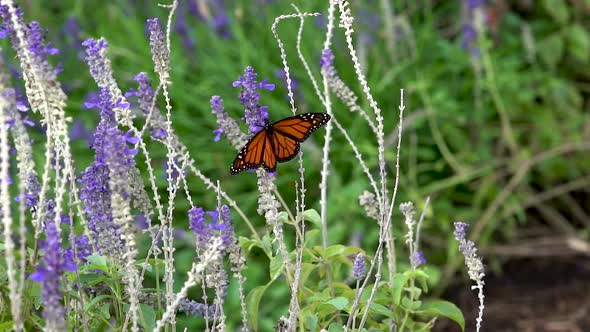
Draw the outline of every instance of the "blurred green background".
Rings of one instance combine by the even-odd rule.
[[[588,238],[590,206],[590,118],[588,112],[590,85],[590,60],[590,1],[391,1],[389,13],[382,8],[384,1],[352,1],[356,44],[373,93],[384,113],[389,172],[394,175],[395,143],[400,88],[406,89],[406,113],[402,144],[400,190],[397,202],[412,201],[421,209],[428,195],[432,199],[422,231],[422,248],[432,269],[441,275],[438,292],[448,291],[455,281],[465,284],[466,274],[456,274],[462,262],[453,243],[452,222],[459,220],[472,223],[491,275],[503,276],[505,263],[516,258],[514,253],[523,248],[535,251],[534,239],[574,238],[585,242]],[[228,113],[237,118],[244,114],[237,98],[238,90],[231,85],[249,64],[278,87],[273,92],[262,91],[262,104],[269,105],[272,120],[290,115],[279,51],[270,29],[275,16],[294,12],[289,2],[265,0],[233,1],[180,0],[172,37],[171,88],[173,126],[204,174],[214,180],[218,179],[262,232],[265,222],[256,212],[256,177],[250,174],[229,175],[229,166],[236,153],[225,139],[214,143],[215,118],[210,112],[209,101],[212,95],[221,95]],[[87,37],[106,37],[117,81],[124,92],[137,86],[132,77],[143,70],[155,78],[144,24],[147,18],[158,17],[165,23],[167,10],[159,7],[157,1],[23,1],[25,20],[38,20],[47,30],[47,39],[61,51],[53,60],[62,64],[64,72],[58,75],[69,97],[67,109],[77,127],[91,131],[97,125],[98,113],[83,108],[85,97],[98,90],[87,70],[80,43]],[[372,253],[377,245],[378,229],[358,204],[358,196],[370,187],[343,136],[335,130],[332,145],[328,203],[329,243],[355,244]],[[296,101],[300,112],[324,111],[294,51],[298,20],[283,21],[278,30],[287,48],[291,72],[296,81]],[[327,1],[298,1],[301,11],[320,11],[324,16],[306,19],[302,48],[317,77],[324,37]],[[368,165],[376,172],[377,152],[375,140],[366,124],[337,101],[334,112],[362,152]],[[319,208],[319,176],[322,140],[322,131],[304,145],[309,208]],[[269,330],[280,316],[287,312],[288,288],[276,286],[266,295],[261,306],[261,329]],[[361,93],[344,42],[342,30],[337,28],[333,49],[339,74],[357,93]],[[268,281],[268,259],[254,252],[249,256],[247,289]],[[287,202],[293,202],[297,163],[287,163],[280,166],[277,187]],[[191,193],[196,204],[212,210],[217,197],[191,176]],[[181,281],[192,260],[191,237],[179,241],[177,279]],[[78,172],[84,169],[93,158],[83,134],[73,141]],[[165,189],[164,172],[165,151],[157,144],[151,143],[153,163],[160,175],[158,184]],[[239,323],[239,305],[233,283],[227,297],[229,321]],[[188,204],[184,198],[178,200],[176,225],[186,230]],[[473,38],[471,28],[478,29],[470,10],[476,4],[484,15],[479,38]],[[401,238],[405,230],[399,213],[394,214],[395,233]],[[239,235],[251,235],[236,215],[235,226]],[[13,53],[7,53],[7,60],[16,64]],[[369,110],[367,102],[361,99],[362,108]],[[43,160],[39,146],[39,161]]]

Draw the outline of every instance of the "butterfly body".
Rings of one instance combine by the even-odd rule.
[[[269,172],[274,172],[276,169],[276,164],[280,162],[285,162],[294,158],[300,152],[300,144],[304,141],[316,130],[324,125],[329,121],[330,117],[327,113],[305,113],[280,120],[274,123],[267,122],[263,128],[252,137],[240,151],[234,161],[230,170],[231,174],[236,174],[242,171],[262,167]]]

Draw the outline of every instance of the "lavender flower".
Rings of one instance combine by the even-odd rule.
[[[223,38],[231,38],[231,33],[229,27],[230,20],[223,2],[223,0],[214,0],[215,10],[215,14],[212,20],[211,24],[214,30],[217,34]]]
[[[86,258],[92,254],[92,249],[89,240],[84,234],[75,238],[74,244],[65,250],[64,255],[64,260],[70,264],[75,264],[76,260],[83,262],[86,262]],[[73,255],[75,251],[76,255]]]
[[[99,108],[100,106],[100,101],[98,93],[94,92],[88,92],[84,98],[84,108],[87,109]]]
[[[464,5],[465,11],[463,29],[463,34],[461,42],[461,46],[469,51],[473,58],[478,58],[480,55],[480,51],[476,41],[479,35],[483,30],[483,7],[485,4],[485,0],[464,0]]]
[[[209,319],[213,319],[215,315],[215,311],[216,309],[214,305],[209,306],[209,305],[192,300],[188,299],[183,299],[180,303],[179,308],[178,306],[178,311],[183,312],[190,316],[198,318],[206,317]]]
[[[426,260],[422,251],[417,251],[412,255],[411,260],[412,260],[411,265],[415,267],[417,267],[421,265],[426,264]]]
[[[197,239],[198,246],[202,248],[209,242],[213,236],[220,236],[223,242],[223,246],[226,248],[232,245],[236,239],[232,223],[230,208],[224,205],[221,208],[221,215],[218,215],[218,212],[214,211],[209,211],[205,212],[203,208],[198,207],[194,207],[189,210],[189,226],[193,231]],[[211,222],[206,221],[205,214],[211,215]]]
[[[108,48],[108,44],[104,38],[96,40],[89,38],[82,43],[82,46],[86,47],[86,55],[85,59],[89,66],[91,75],[99,85],[101,87],[107,86],[112,79],[110,71],[104,69],[111,66],[107,62],[105,54]]]
[[[180,174],[174,164],[170,165],[169,164],[167,160],[164,163],[164,168],[165,172],[164,173],[164,177],[167,181],[176,182],[176,180]],[[172,166],[172,170],[170,174],[171,178],[172,179],[168,179],[168,168]],[[174,162],[180,169],[181,164],[176,160]],[[187,176],[187,171],[183,169],[183,176]]]
[[[110,188],[113,191],[120,192],[124,199],[126,199],[130,196],[127,190],[128,176],[129,168],[135,165],[134,157],[137,153],[137,150],[131,149],[127,143],[133,144],[137,143],[137,137],[130,137],[130,132],[124,135],[118,128],[109,128],[106,133],[103,147],[111,178],[116,178],[117,180],[115,186]]]
[[[231,33],[229,29],[230,18],[224,13],[222,12],[215,15],[215,16],[212,21],[212,26],[215,32],[220,36],[224,38],[229,38],[231,37]]]
[[[0,29],[2,32],[0,35],[3,39],[8,35],[11,39],[12,43],[15,50],[19,50],[19,41],[15,37],[15,32],[12,25],[9,9],[8,5],[2,5],[0,8],[0,15],[4,24],[2,24]],[[20,7],[16,7],[16,15],[20,25],[24,25],[23,13],[20,9]]]
[[[180,35],[184,49],[190,54],[194,54],[195,48],[195,42],[189,32],[186,20],[186,16],[185,11],[179,8],[177,17],[176,21],[174,25],[174,31]]]
[[[25,194],[25,206],[35,209],[38,203],[39,196],[41,191],[41,185],[36,175],[32,173],[28,176],[26,185],[27,191]]]
[[[354,93],[339,76],[335,67],[334,66],[334,55],[331,49],[323,49],[320,61],[321,72],[325,77],[330,88],[335,95],[348,106],[351,112],[361,111],[360,107],[357,103],[357,97]],[[376,131],[375,126],[365,112],[361,112],[361,115],[366,119],[373,130]]]
[[[43,32],[39,23],[34,21],[27,25],[26,30],[26,40],[29,51],[33,57],[32,62],[44,69],[44,74],[54,73],[54,71],[50,69],[51,67],[47,60],[47,55],[54,55],[59,53],[59,49],[52,47],[50,43],[45,44],[44,39]],[[14,49],[18,51],[21,49],[19,43],[20,41],[16,38],[14,29],[10,23],[9,23],[2,26],[2,38],[7,36],[11,37]],[[0,6],[0,15],[4,22],[11,22],[10,14],[8,10],[8,6]],[[23,15],[21,10],[17,6],[16,10],[17,20],[20,20],[19,24],[24,26]]]
[[[353,276],[356,280],[360,280],[365,278],[366,274],[366,270],[365,261],[364,255],[360,253],[356,255],[353,265]]]
[[[221,206],[221,218],[217,219],[220,221],[218,223],[214,223],[214,228],[220,232],[225,247],[231,246],[236,240],[235,234],[233,226],[230,208],[226,205]]]
[[[359,29],[359,41],[363,48],[372,45],[375,41],[375,37],[378,33],[378,29],[381,24],[378,13],[372,12],[365,8],[361,8],[358,15]]]
[[[70,139],[73,140],[83,139],[86,140],[89,146],[92,144],[92,132],[87,128],[86,127],[82,121],[78,120],[76,120],[73,124],[70,133]]]
[[[15,9],[15,17],[12,17],[8,6],[0,6],[0,15],[6,24],[7,34],[11,37],[11,41],[23,68],[23,75],[27,92],[27,96],[33,110],[45,113],[48,109],[47,104],[57,112],[62,111],[66,96],[61,88],[60,84],[56,79],[56,75],[60,72],[59,68],[54,69],[48,60],[48,55],[55,55],[60,51],[56,48],[52,47],[50,43],[44,44],[43,31],[38,22],[32,22],[27,25],[24,23],[23,14],[17,6]],[[16,27],[24,34],[25,40],[16,36]],[[53,96],[48,99],[45,96]]]
[[[213,234],[213,231],[209,227],[205,218],[205,212],[203,208],[197,207],[192,207],[189,211],[189,226],[193,231],[197,239],[198,246],[202,247],[209,241]]]
[[[480,8],[484,6],[486,1],[484,0],[465,0],[465,3],[468,8],[468,9],[473,10]]]
[[[42,283],[42,297],[44,305],[43,316],[46,320],[47,327],[51,330],[61,330],[65,329],[65,323],[64,318],[65,314],[65,310],[62,304],[62,294],[60,290],[61,279],[63,274],[67,271],[71,271],[75,270],[75,266],[65,261],[62,251],[60,234],[54,221],[55,214],[54,210],[56,205],[51,200],[47,202],[45,222],[45,232],[46,236],[45,240],[41,242],[41,249],[44,253],[42,260],[37,268],[37,271],[30,276],[32,280]]]
[[[271,91],[275,88],[274,84],[267,83],[267,78],[259,82],[256,80],[257,75],[252,67],[248,66],[244,71],[244,75],[239,77],[237,81],[233,82],[233,87],[241,87],[239,98],[241,104],[246,107],[245,114],[245,119],[249,127],[250,133],[255,133],[261,130],[265,125],[268,120],[268,106],[259,106],[260,96],[258,89],[265,89]]]
[[[330,48],[322,50],[322,54],[320,60],[320,65],[322,70],[327,70],[333,67],[334,55]]]
[[[379,216],[379,210],[378,201],[375,194],[369,191],[365,191],[359,197],[359,203],[364,209],[368,217],[373,219],[378,220]]]
[[[119,227],[113,222],[111,204],[111,192],[109,186],[109,171],[106,165],[95,160],[93,163],[82,172],[82,176],[79,181],[81,184],[80,197],[84,205],[84,210],[88,218],[88,226],[93,235],[95,241],[99,252],[110,257],[122,256],[123,250],[123,244],[121,240],[121,235]]]
[[[214,140],[217,142],[221,137],[221,135],[225,133],[228,139],[233,146],[237,148],[241,147],[246,141],[246,137],[241,131],[238,125],[237,121],[230,117],[224,110],[223,104],[223,100],[218,96],[212,96],[211,101],[210,99],[212,113],[216,116],[219,128],[216,129],[212,132],[216,135]]]
[[[471,280],[477,281],[481,281],[485,275],[484,271],[484,267],[480,257],[477,256],[477,249],[472,241],[466,239],[466,231],[469,226],[468,224],[461,222],[455,222],[454,224],[455,228],[454,235],[456,239],[459,243],[459,249],[465,257],[465,262],[468,269],[468,272]]]
[[[147,27],[149,32],[150,38],[150,45],[153,61],[155,65],[155,71],[162,76],[166,77],[166,76],[169,71],[169,60],[170,56],[169,51],[166,45],[165,37],[160,25],[158,18],[152,18],[147,20]]]
[[[479,307],[479,314],[477,318],[477,331],[480,330],[482,319],[483,321],[484,300],[483,287],[485,283],[483,279],[485,276],[484,268],[481,257],[477,256],[477,249],[472,241],[466,239],[466,231],[469,225],[462,222],[455,222],[454,225],[455,229],[454,234],[455,238],[459,243],[459,248],[465,259],[465,264],[468,270],[468,274],[471,280],[473,280],[476,284],[472,289],[478,289],[478,296],[480,304]]]
[[[122,259],[125,248],[121,236],[120,227],[114,224],[111,205],[111,191],[116,190],[125,193],[126,188],[110,188],[111,173],[122,177],[127,176],[128,168],[133,165],[133,156],[136,152],[127,146],[127,142],[134,139],[122,134],[117,128],[113,107],[123,107],[128,106],[121,103],[111,103],[111,94],[107,88],[102,88],[100,96],[101,119],[94,135],[92,147],[95,151],[95,160],[82,174],[80,196],[84,204],[86,213],[89,219],[89,227],[94,235],[99,251],[107,256],[118,259]]]
[[[72,48],[80,50],[82,41],[80,35],[81,37],[82,32],[81,28],[80,23],[77,17],[72,16],[68,17],[63,27],[64,34],[70,36],[71,40],[71,44]]]
[[[197,1],[199,0],[187,0],[189,13],[193,16],[196,17],[200,18],[202,17]]]
[[[140,112],[141,111],[147,118],[151,112],[151,119],[149,125],[152,138],[163,138],[167,136],[165,128],[165,121],[154,104],[154,109],[152,112],[152,106],[154,102],[155,94],[148,76],[146,72],[140,72],[133,78],[138,84],[137,90],[132,90],[126,93],[124,97],[129,97],[133,96],[137,97]]]
[[[223,129],[222,128],[218,128],[214,130],[213,131],[214,135],[215,133],[214,141],[217,142],[220,140],[223,133]]]
[[[43,33],[41,28],[38,22],[32,21],[28,26],[28,32],[27,37],[30,50],[33,56],[40,58],[35,60],[33,60],[39,63],[47,61],[47,55],[54,55],[59,53],[59,49],[52,47],[50,43],[44,44],[43,39]]]

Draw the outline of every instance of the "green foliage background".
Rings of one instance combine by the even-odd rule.
[[[423,247],[433,275],[443,272],[443,284],[449,283],[459,261],[452,239],[452,222],[458,220],[476,223],[487,214],[491,216],[477,244],[483,247],[499,242],[519,240],[519,230],[531,224],[526,203],[533,194],[589,176],[590,163],[584,143],[590,140],[590,120],[588,114],[590,35],[588,31],[589,1],[545,0],[526,8],[517,1],[505,1],[497,25],[480,42],[481,54],[474,59],[460,44],[462,28],[462,4],[450,1],[391,1],[399,26],[393,55],[386,46],[382,11],[377,1],[357,1],[353,6],[357,32],[374,40],[362,47],[370,86],[385,115],[385,132],[392,136],[396,127],[400,88],[404,88],[408,96],[402,152],[399,202],[412,200],[420,209],[428,195],[432,200],[423,229]],[[192,52],[184,48],[178,33],[172,37],[171,82],[174,127],[198,163],[197,167],[212,179],[220,179],[229,193],[262,231],[265,222],[256,212],[256,178],[250,174],[229,176],[229,166],[236,153],[225,140],[213,143],[215,120],[209,109],[209,98],[216,93],[224,99],[227,112],[238,118],[243,114],[232,84],[249,64],[278,86],[278,90],[262,93],[262,103],[270,106],[271,119],[290,115],[284,84],[275,74],[282,67],[278,50],[270,29],[275,16],[294,12],[288,1],[227,1],[231,38],[221,38],[211,27],[210,21],[191,16],[182,0],[182,7],[195,48]],[[86,93],[97,90],[74,42],[89,37],[106,37],[110,46],[109,52],[119,84],[124,91],[136,86],[132,76],[143,70],[154,76],[144,25],[146,18],[159,16],[163,23],[165,11],[157,6],[157,1],[61,1],[27,1],[23,8],[26,20],[37,20],[48,30],[47,39],[60,49],[59,59],[65,71],[60,76],[69,97],[67,113],[90,128],[96,126],[98,114],[82,107]],[[332,149],[328,219],[331,244],[347,244],[360,237],[358,245],[371,254],[377,245],[378,229],[357,203],[359,195],[369,187],[344,138],[336,132]],[[298,20],[281,23],[279,31],[288,49],[292,73],[298,81],[300,111],[323,111],[295,54],[295,37]],[[334,111],[374,170],[377,162],[375,142],[366,124],[338,102]],[[305,145],[309,208],[319,208],[319,177],[322,137],[321,133]],[[268,330],[287,309],[288,288],[279,285],[266,292],[260,308],[261,329]],[[322,19],[308,18],[303,36],[303,50],[319,76],[319,58],[323,41]],[[249,253],[247,290],[269,280],[269,262],[261,252]],[[339,29],[335,42],[336,66],[344,80],[360,93]],[[548,151],[570,145],[581,146],[534,163],[500,202],[496,201],[523,164]],[[287,202],[294,202],[295,163],[280,166],[277,184]],[[182,281],[193,257],[189,239],[179,241],[177,255],[177,281]],[[215,196],[193,177],[190,189],[196,204],[209,208],[215,205]],[[93,157],[84,140],[74,141],[74,155],[79,171],[88,165]],[[240,322],[237,292],[231,285],[227,299],[229,320]],[[507,146],[498,111],[503,108],[509,120],[515,144],[511,151]],[[78,40],[64,31],[64,23],[75,16],[83,28]],[[326,15],[327,1],[300,1],[301,11],[319,11]],[[186,230],[187,203],[182,199],[177,207],[177,226]],[[152,155],[161,175],[159,185],[165,189],[163,167],[165,150]],[[386,151],[390,174],[394,173],[395,146],[391,143]],[[393,225],[399,239],[405,229],[398,213]],[[250,236],[249,231],[236,217],[235,226],[239,235]],[[370,15],[378,16],[377,27],[371,27]],[[492,257],[491,269],[498,269]]]

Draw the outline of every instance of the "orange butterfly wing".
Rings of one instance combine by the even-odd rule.
[[[304,141],[316,130],[327,123],[330,117],[327,113],[306,113],[283,119],[267,126],[252,137],[248,142],[240,151],[234,161],[230,170],[231,174],[236,174],[242,171],[261,167],[270,172],[275,172],[277,162],[285,162],[294,158],[298,153],[300,149],[300,143]]]
[[[273,150],[278,162],[285,162],[294,158],[300,152],[300,143],[304,141],[316,130],[327,123],[330,117],[327,113],[306,113],[287,118],[274,123],[272,127],[273,132],[272,136]]]
[[[274,131],[290,137],[300,143],[306,140],[311,134],[313,132],[327,123],[331,117],[326,113],[306,113],[283,119],[272,124],[272,127]]]
[[[297,155],[300,150],[300,143],[291,137],[286,135],[279,131],[274,130],[272,137],[272,145],[273,151],[272,151],[278,162],[284,162],[288,161],[292,159]]]

